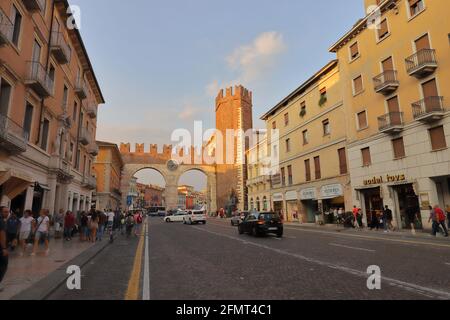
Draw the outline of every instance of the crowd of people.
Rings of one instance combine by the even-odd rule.
[[[22,213],[18,212],[12,212],[9,208],[2,206],[0,210],[0,283],[6,272],[8,264],[8,257],[11,252],[18,251],[18,255],[22,256],[26,255],[28,250],[30,256],[35,256],[42,245],[44,246],[44,255],[49,255],[49,239],[70,242],[77,236],[80,242],[88,242],[93,243],[104,240],[103,239],[107,231],[109,240],[115,231],[123,235],[131,236],[133,234],[137,238],[140,234],[144,216],[141,211],[131,212],[123,212],[119,210],[115,211],[111,210],[100,211],[93,209],[87,212],[83,211],[75,213],[70,210],[66,212],[61,210],[52,216],[47,208],[40,210],[39,214],[33,214],[31,210],[26,210]]]

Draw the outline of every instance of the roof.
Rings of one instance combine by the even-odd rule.
[[[307,88],[308,88],[319,80],[322,76],[330,71],[338,65],[338,60],[336,59],[331,61],[306,81],[299,87],[281,101],[274,107],[266,113],[259,119],[263,120],[267,120],[271,116],[275,114],[278,110],[284,107],[288,104],[290,100],[301,94],[305,92]]]

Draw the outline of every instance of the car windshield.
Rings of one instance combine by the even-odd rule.
[[[264,221],[275,220],[279,220],[279,216],[277,214],[273,213],[263,213],[265,214],[260,214],[259,217],[260,220],[266,220]]]

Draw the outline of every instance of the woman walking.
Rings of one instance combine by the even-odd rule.
[[[91,214],[90,227],[90,241],[93,243],[95,243],[97,238],[97,233],[99,226],[99,217],[97,213],[98,212],[93,211]]]
[[[24,212],[24,216],[20,219],[19,244],[21,248],[21,252],[19,253],[20,257],[24,255],[26,250],[27,242],[30,238],[32,231],[36,226],[34,218],[32,217],[32,213],[29,209]]]

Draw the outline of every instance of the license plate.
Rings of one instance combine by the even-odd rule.
[[[272,227],[267,230],[272,231],[274,231],[278,229],[279,228],[274,227]]]

